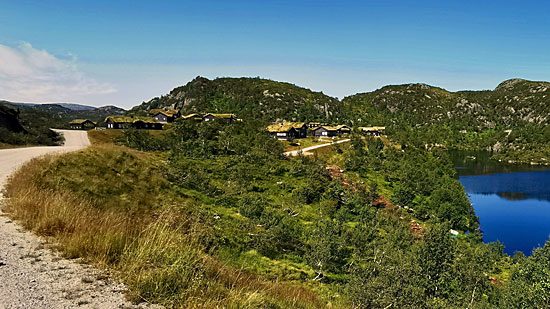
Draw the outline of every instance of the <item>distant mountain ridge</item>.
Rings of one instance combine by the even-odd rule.
[[[8,101],[0,101],[0,105],[5,105],[13,108],[19,111],[19,115],[24,127],[45,126],[55,128],[68,128],[68,124],[71,120],[78,119],[88,119],[97,123],[101,124],[107,116],[114,115],[122,115],[126,114],[126,110],[113,106],[94,107],[70,103],[53,103],[43,104],[10,102]]]
[[[101,109],[106,110],[104,109],[110,108],[113,110],[125,110],[114,106],[109,106],[97,107],[73,103],[35,103],[13,102],[4,100],[0,100],[0,104],[1,103],[7,104],[15,106],[34,107],[48,107],[52,106],[53,107],[57,106],[76,111],[88,111],[92,110]]]

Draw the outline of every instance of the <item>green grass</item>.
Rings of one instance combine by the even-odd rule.
[[[247,252],[234,258],[223,254],[210,254],[209,243],[214,235],[210,219],[201,209],[200,198],[172,189],[162,174],[162,156],[147,154],[112,145],[90,147],[85,150],[57,157],[52,156],[33,160],[20,169],[6,186],[7,210],[8,215],[36,233],[50,238],[68,258],[80,257],[92,264],[111,270],[130,287],[129,297],[136,301],[149,301],[171,307],[222,307],[237,308],[260,307],[284,307],[313,308],[321,306],[322,302],[313,289],[299,282],[271,281],[267,279],[291,267],[298,269],[303,268],[302,264],[288,261],[272,267],[266,266],[270,262],[252,252]],[[260,269],[269,269],[273,274],[261,273]],[[243,267],[249,261],[255,262],[247,268]],[[234,220],[238,220],[239,213],[233,213]]]
[[[0,149],[7,149],[16,148],[25,147],[20,145],[18,145],[20,146],[3,143],[0,143]]]
[[[90,142],[93,146],[94,145],[115,144],[115,140],[122,137],[124,130],[116,129],[108,129],[104,130],[91,130],[87,131]],[[165,130],[142,130],[150,133],[151,135],[156,137],[161,136],[168,132]]]
[[[281,142],[284,146],[284,151],[292,151],[301,149],[316,145],[325,144],[344,139],[343,137],[332,139],[313,137],[309,137],[301,139],[297,139],[292,143],[297,143],[300,145],[291,145],[290,141],[282,140]]]

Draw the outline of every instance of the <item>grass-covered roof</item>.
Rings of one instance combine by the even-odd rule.
[[[151,118],[146,117],[128,116],[110,116],[106,117],[105,122],[122,123],[135,123],[139,121],[146,123],[158,123],[157,121]]]

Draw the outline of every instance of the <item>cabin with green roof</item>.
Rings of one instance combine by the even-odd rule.
[[[202,118],[202,121],[212,121],[218,119],[224,120],[225,121],[230,124],[238,120],[235,114],[225,113],[227,114],[206,113]]]
[[[149,111],[152,118],[161,123],[170,123],[180,116],[180,112],[177,110],[167,110],[157,109],[153,109]]]
[[[70,128],[76,130],[88,130],[93,129],[96,127],[96,123],[93,122],[93,121],[86,119],[74,119],[76,120],[72,120],[69,124]]]
[[[385,130],[385,127],[377,126],[373,127],[359,127],[359,130],[363,132],[367,135],[376,136],[380,136],[382,135],[384,130]]]
[[[132,128],[139,129],[158,130],[162,130],[163,125],[154,119],[146,117],[126,116],[109,116],[104,120],[107,125],[107,129],[127,129]]]
[[[276,138],[285,140],[292,138],[303,138],[307,137],[307,132],[308,126],[303,122],[282,122],[267,126],[267,130],[271,136]]]

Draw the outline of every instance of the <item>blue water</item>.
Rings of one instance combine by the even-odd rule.
[[[455,161],[460,176],[459,180],[463,185],[473,205],[476,214],[479,218],[480,226],[485,242],[499,241],[505,245],[505,252],[511,255],[516,251],[520,251],[529,256],[533,249],[540,246],[544,246],[550,235],[550,170],[546,168],[539,168],[504,165],[500,168],[495,162],[490,162],[490,168],[478,160],[473,164],[462,161],[460,165]]]

